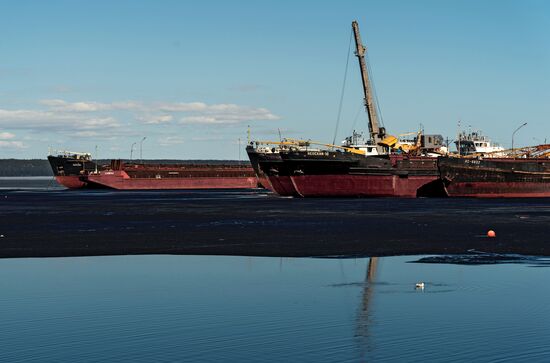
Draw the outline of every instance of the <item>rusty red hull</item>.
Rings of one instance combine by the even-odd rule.
[[[455,182],[445,187],[448,195],[452,197],[465,197],[488,198],[509,198],[550,197],[550,186],[548,183],[546,186],[539,183],[534,183],[522,182],[518,183],[510,182],[469,182],[465,183]]]
[[[457,197],[498,198],[509,197],[550,197],[550,159],[525,158],[491,159],[470,159],[443,157],[438,159],[438,166],[444,187],[448,196]]]
[[[58,175],[54,177],[58,183],[70,189],[77,189],[82,188],[86,186],[86,182],[82,181],[78,175],[66,176],[62,176]]]
[[[268,178],[273,191],[282,196],[300,196],[295,187],[292,181],[290,176],[270,175]]]
[[[437,180],[437,176],[409,176],[405,178],[395,175],[304,175],[302,176],[291,176],[290,178],[295,189],[299,196],[306,197],[398,197],[413,198],[417,197],[418,191],[421,187],[433,181]]]
[[[91,174],[81,178],[91,186],[107,188],[119,190],[165,190],[188,189],[234,189],[257,188],[257,180],[255,176],[231,177],[204,176],[155,178],[131,177],[123,170],[118,171],[111,171],[98,174]]]

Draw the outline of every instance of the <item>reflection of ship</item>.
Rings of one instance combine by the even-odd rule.
[[[380,126],[365,59],[365,48],[361,43],[357,21],[353,21],[352,26],[355,35],[356,51],[360,66],[366,110],[369,118],[369,139],[358,144],[354,137],[348,138],[349,144],[342,146],[330,145],[327,149],[319,150],[300,149],[296,150],[291,147],[288,151],[279,153],[282,161],[260,160],[260,167],[272,183],[276,180],[290,180],[293,189],[292,193],[304,197],[338,196],[343,197],[370,196],[389,196],[412,197],[423,194],[430,189],[428,185],[438,179],[436,158],[432,157],[435,152],[444,152],[443,139],[440,135],[418,135],[413,145],[407,144],[400,144],[398,138],[386,134],[385,128]]]
[[[48,159],[49,162],[57,182],[66,187],[72,189],[85,187],[87,182],[80,180],[80,177],[96,170],[96,168],[102,168],[92,161],[91,154],[87,153],[63,151],[56,156],[50,155],[49,154]]]
[[[366,356],[371,344],[369,328],[372,323],[372,315],[371,308],[373,296],[373,289],[377,271],[378,257],[371,257],[368,262],[367,271],[365,278],[360,309],[358,312],[356,336],[362,338],[360,346],[362,361],[366,361]]]

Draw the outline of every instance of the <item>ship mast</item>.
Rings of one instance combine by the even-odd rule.
[[[359,27],[357,21],[353,21],[352,24],[356,47],[356,53],[359,63],[362,80],[364,95],[364,103],[369,119],[369,128],[371,141],[379,148],[379,152],[384,150],[380,150],[381,146],[377,145],[384,138],[385,130],[379,126],[378,116],[376,110],[375,103],[373,97],[373,93],[367,69],[365,58],[366,47],[362,43],[359,31]]]

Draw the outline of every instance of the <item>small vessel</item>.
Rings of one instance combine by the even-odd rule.
[[[480,131],[472,131],[467,134],[465,130],[459,133],[459,134],[455,144],[458,151],[459,155],[463,156],[478,155],[482,155],[486,157],[500,157],[504,156],[504,148],[499,145],[492,142],[488,137],[483,135]]]

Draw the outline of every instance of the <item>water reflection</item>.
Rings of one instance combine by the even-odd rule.
[[[376,257],[371,257],[368,261],[366,276],[363,288],[362,297],[358,314],[357,323],[356,336],[359,337],[359,350],[361,359],[363,360],[367,358],[367,354],[372,348],[370,344],[370,334],[369,327],[373,319],[369,309],[371,301],[373,297],[375,279],[377,270],[378,258]]]
[[[160,361],[282,361],[323,362],[392,361],[497,361],[501,360],[550,361],[550,290],[547,286],[547,270],[524,264],[462,265],[427,263],[407,263],[419,257],[391,257],[364,259],[313,259],[200,256],[120,256],[110,257],[0,260],[0,318],[2,322],[0,361],[128,361],[137,362]],[[417,281],[427,282],[424,292],[415,291]]]

